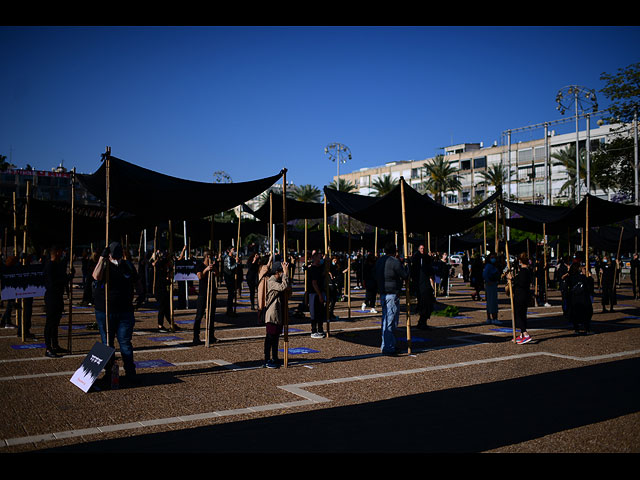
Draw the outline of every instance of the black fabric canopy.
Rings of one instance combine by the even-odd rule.
[[[132,213],[147,221],[157,221],[169,219],[186,220],[205,217],[229,210],[262,193],[279,180],[283,171],[274,176],[247,182],[218,184],[186,180],[158,173],[111,156],[109,160],[110,166],[110,204],[114,209]],[[95,196],[102,201],[106,201],[106,166],[104,162],[95,173],[88,175],[77,175],[80,182]]]
[[[302,219],[314,219],[323,218],[324,214],[324,204],[312,202],[302,202],[290,198],[286,198],[287,221]],[[273,192],[273,223],[282,223],[283,219],[283,195]],[[266,200],[253,214],[262,221],[268,222],[270,218],[270,204],[268,196]],[[327,205],[327,215],[330,216],[337,213],[335,208],[331,205]]]
[[[445,234],[459,233],[485,220],[488,217],[475,217],[484,207],[493,201],[502,193],[500,189],[476,207],[469,209],[456,209],[444,206],[436,202],[427,195],[422,195],[406,183],[403,178],[399,180],[404,183],[407,232],[423,234],[427,232]],[[338,211],[370,225],[399,232],[403,231],[401,185],[399,184],[391,191],[382,197],[370,197],[357,194],[342,192],[325,187],[324,190],[328,203]]]
[[[589,227],[608,225],[633,217],[640,214],[640,208],[634,205],[622,204],[601,199],[588,193],[576,207],[566,207],[526,204],[504,201],[504,206],[521,217],[512,219],[506,221],[507,225],[525,231],[541,233],[543,224],[545,224],[547,234],[558,234],[567,233],[568,229],[582,228],[586,227],[587,201],[589,214]]]

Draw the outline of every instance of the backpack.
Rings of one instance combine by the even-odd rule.
[[[572,300],[577,301],[577,300],[581,301],[585,299],[587,290],[582,280],[578,280],[577,282],[570,287],[570,293]]]

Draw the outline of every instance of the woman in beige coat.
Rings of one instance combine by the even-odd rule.
[[[270,368],[277,368],[281,365],[278,356],[278,344],[283,325],[285,303],[282,299],[290,287],[289,280],[289,263],[283,262],[275,265],[273,274],[267,279],[266,306],[265,319],[266,333],[264,345],[265,367]]]

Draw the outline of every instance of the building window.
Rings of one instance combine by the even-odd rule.
[[[460,169],[463,170],[470,170],[471,168],[471,160],[469,159],[467,160],[461,160],[461,165]]]
[[[474,158],[473,163],[474,161],[474,169],[485,168],[487,164],[486,161],[486,157],[477,157],[479,158]]]

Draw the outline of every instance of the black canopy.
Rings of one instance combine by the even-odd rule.
[[[287,221],[302,219],[312,219],[323,218],[324,214],[324,204],[313,202],[303,202],[290,198],[286,198]],[[283,211],[283,195],[273,192],[273,223],[282,223]],[[258,219],[268,222],[270,218],[270,204],[268,196],[266,200],[256,211],[252,212]],[[330,216],[336,213],[336,209],[333,206],[327,205],[327,215]]]
[[[253,181],[221,184],[200,182],[182,179],[159,173],[127,162],[112,156],[108,158],[110,163],[110,204],[114,209],[132,213],[148,221],[172,219],[187,220],[209,216],[231,209],[259,195],[276,183],[283,173]],[[77,175],[80,181],[95,197],[106,202],[106,166],[104,162],[95,173],[88,175]]]
[[[444,206],[436,202],[427,195],[422,195],[405,182],[403,178],[399,181],[404,183],[407,232],[422,234],[426,232],[445,234],[459,233],[483,221],[487,217],[475,217],[479,212],[501,194],[499,190],[476,207],[469,209],[456,209]],[[324,192],[330,205],[338,211],[370,225],[394,231],[403,231],[401,185],[400,183],[391,191],[382,197],[370,197],[357,194],[342,192],[325,187]]]
[[[505,221],[510,226],[525,231],[541,233],[544,223],[547,234],[558,234],[567,233],[567,230],[586,227],[587,201],[589,214],[589,227],[608,225],[633,217],[640,214],[640,207],[608,201],[589,194],[582,199],[579,204],[574,207],[566,207],[526,204],[504,201],[505,207],[521,216]]]

